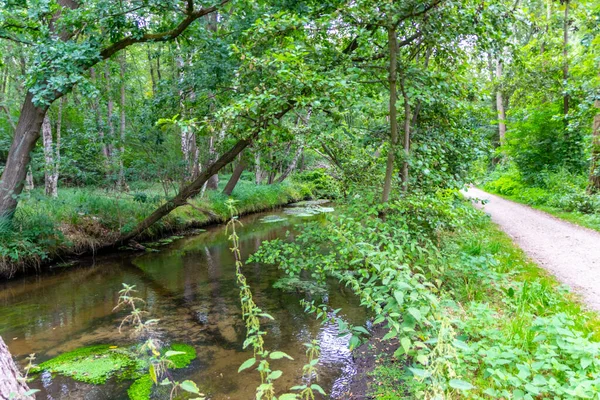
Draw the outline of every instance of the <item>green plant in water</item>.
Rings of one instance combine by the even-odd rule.
[[[259,371],[261,379],[261,384],[257,387],[256,394],[256,399],[261,399],[272,400],[276,399],[275,394],[274,381],[281,377],[282,371],[279,370],[271,371],[269,360],[275,360],[285,358],[292,360],[292,357],[283,352],[277,351],[273,352],[269,352],[264,349],[264,335],[267,333],[261,330],[260,321],[260,317],[272,319],[274,318],[268,314],[263,312],[256,304],[253,299],[253,295],[250,287],[242,270],[243,264],[241,257],[239,238],[236,231],[236,225],[242,225],[237,216],[237,211],[234,200],[230,199],[225,203],[230,214],[230,218],[226,228],[226,233],[230,232],[229,239],[232,244],[231,250],[234,256],[237,282],[240,288],[240,300],[242,311],[242,315],[247,331],[243,348],[253,347],[253,357],[247,360],[239,367],[238,372],[252,367],[258,362],[257,370]],[[281,396],[280,399],[285,397]]]

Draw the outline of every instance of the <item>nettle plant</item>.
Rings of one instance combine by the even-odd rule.
[[[244,362],[238,369],[238,373],[255,366],[260,375],[261,383],[256,390],[256,399],[273,400],[314,400],[316,391],[324,395],[324,390],[317,384],[313,382],[318,378],[317,371],[317,366],[319,359],[320,349],[317,341],[305,344],[307,350],[308,362],[303,368],[303,384],[292,387],[291,390],[300,393],[286,393],[277,397],[274,382],[284,374],[281,370],[272,370],[270,364],[272,360],[286,359],[293,360],[291,356],[281,351],[267,351],[264,346],[264,337],[266,333],[261,327],[260,318],[274,319],[272,316],[260,309],[254,301],[252,291],[243,272],[243,262],[241,256],[239,237],[235,228],[242,225],[237,216],[238,212],[235,206],[236,201],[229,199],[226,204],[230,214],[230,218],[226,228],[232,246],[231,250],[234,256],[237,282],[240,288],[240,300],[243,318],[246,328],[246,339],[243,345],[243,349],[252,348],[253,356]]]
[[[446,316],[448,308],[444,302],[442,277],[445,269],[437,247],[440,230],[448,229],[459,219],[465,217],[466,208],[451,207],[456,200],[454,195],[443,194],[421,199],[406,198],[397,202],[369,207],[362,205],[351,205],[342,213],[329,218],[326,224],[318,223],[305,224],[292,243],[276,240],[264,243],[251,260],[275,264],[292,277],[306,272],[319,281],[332,276],[352,289],[363,305],[375,314],[374,325],[383,324],[388,331],[383,340],[396,339],[400,344],[393,357],[407,361],[417,382],[425,383],[414,387],[422,398],[437,398],[470,389],[471,385],[463,380],[455,367],[458,349],[465,349],[469,346],[457,338],[453,328],[455,321]],[[361,334],[369,334],[365,327],[343,327],[345,332],[353,335],[349,347],[354,348],[361,343]],[[325,307],[307,303],[307,310],[321,316],[328,314]],[[385,221],[380,216],[383,209],[386,216]]]
[[[197,396],[192,400],[205,400],[204,395],[200,393],[199,389],[194,381],[186,380],[181,382],[173,380],[169,373],[169,369],[176,367],[173,359],[174,357],[186,355],[186,352],[170,350],[162,353],[160,344],[155,337],[155,330],[159,320],[157,319],[145,319],[150,314],[145,308],[145,300],[135,296],[135,285],[130,285],[123,283],[123,288],[119,292],[119,300],[113,311],[121,309],[125,309],[129,312],[122,320],[119,326],[119,334],[124,326],[130,326],[132,330],[132,336],[140,338],[145,336],[146,340],[139,349],[139,352],[142,357],[147,359],[148,369],[148,373],[154,385],[171,386],[169,397],[171,399],[175,398],[179,389]]]

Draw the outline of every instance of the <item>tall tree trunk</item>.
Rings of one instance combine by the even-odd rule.
[[[124,168],[125,140],[126,122],[125,106],[126,108],[125,99],[125,80],[126,58],[126,53],[123,51],[120,63],[120,135],[119,158],[119,162],[118,189],[124,191],[128,191],[129,189],[125,179]]]
[[[52,133],[50,117],[46,113],[42,126],[42,134],[44,151],[45,161],[45,166],[44,170],[45,174],[45,192],[47,196],[51,196],[56,192],[55,185],[53,180],[54,162],[54,153]]]
[[[500,147],[505,144],[506,129],[506,116],[504,104],[504,100],[500,82],[502,78],[503,72],[503,66],[502,62],[499,57],[496,64],[496,77],[498,86],[496,90],[496,105],[498,117],[498,127]]]
[[[102,117],[100,107],[100,100],[98,96],[96,96],[93,101],[92,106],[94,111],[95,117],[95,122],[99,140],[101,144],[102,151],[105,171],[106,173],[108,170],[108,158],[109,160],[108,148],[105,140],[105,136],[104,127],[102,121]],[[90,78],[98,89],[98,84],[96,75],[96,71],[93,66],[90,70]]]
[[[247,165],[247,163],[244,157],[240,161],[236,166],[232,174],[223,191],[223,193],[229,196],[231,195]]]
[[[563,107],[563,111],[566,125],[568,124],[567,117],[569,113],[569,107],[570,97],[568,93],[569,65],[568,57],[569,43],[569,22],[570,0],[564,0],[565,6],[564,14],[563,39],[563,82],[564,86]]]
[[[61,135],[63,115],[63,109],[66,99],[67,98],[63,96],[60,100],[59,104],[58,115],[56,125],[56,140],[54,146],[54,162],[52,174],[53,174],[52,178],[54,187],[54,191],[52,193],[52,197],[58,197],[58,182],[60,170],[61,158]]]
[[[107,95],[108,96],[107,103],[107,116],[108,134],[108,138],[106,146],[106,150],[107,158],[110,168],[111,160],[113,153],[112,142],[115,136],[115,130],[113,122],[114,102],[112,94],[112,91],[110,75],[110,67],[107,61],[105,68],[105,76]]]
[[[593,121],[592,136],[591,164],[590,169],[588,189],[588,194],[593,194],[600,193],[600,93],[598,93],[594,105],[596,109],[596,114]]]
[[[260,153],[258,149],[256,149],[255,154],[255,184],[257,185],[261,185],[264,178],[264,174],[261,167],[261,160]]]
[[[150,71],[151,82],[152,86],[152,93],[153,97],[156,92],[156,86],[157,88],[156,81],[155,72],[152,58],[149,45],[146,48],[148,63]]]
[[[6,345],[0,336],[0,399],[16,399],[23,400],[34,399],[34,397],[25,394],[30,390],[26,382],[21,379],[22,377]]]
[[[296,152],[292,161],[288,167],[277,180],[276,182],[279,183],[283,182],[289,175],[290,173],[294,171],[298,162],[298,161],[303,153],[304,147],[304,145],[301,145]]]
[[[12,217],[18,203],[18,196],[22,193],[27,173],[27,168],[31,159],[31,154],[40,135],[40,131],[48,106],[36,107],[33,102],[33,96],[29,91],[25,98],[21,111],[5,167],[0,180],[0,217]]]
[[[405,81],[403,76],[401,83],[401,88],[403,96],[404,104],[404,109],[405,113],[404,118],[404,158],[402,172],[402,177],[403,191],[408,191],[409,169],[410,146],[411,140],[411,109],[409,101],[408,95],[405,89]]]
[[[25,189],[26,191],[30,191],[34,189],[35,186],[34,181],[32,169],[31,165],[29,165],[27,172],[25,185]]]
[[[388,152],[385,177],[382,198],[382,202],[387,202],[390,196],[395,160],[395,153],[398,140],[398,126],[396,105],[397,99],[397,57],[398,47],[395,27],[391,24],[388,28],[388,34],[389,56],[390,56],[388,81],[390,93],[389,104],[390,134],[390,144]]]
[[[215,136],[213,135],[209,137],[209,163],[213,163],[217,159],[218,155],[216,151],[215,140]],[[213,174],[215,175],[211,176],[207,183],[207,189],[214,190],[218,190],[219,178],[218,174]]]

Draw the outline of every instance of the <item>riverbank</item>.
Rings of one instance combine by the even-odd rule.
[[[358,382],[353,393],[362,393],[350,399],[373,398],[391,400],[409,399],[413,395],[436,387],[446,393],[453,392],[461,398],[480,398],[485,395],[494,398],[533,398],[540,396],[578,397],[574,393],[588,394],[592,388],[588,385],[600,375],[600,367],[596,361],[600,347],[600,317],[595,313],[587,311],[577,295],[569,291],[543,269],[529,260],[523,251],[487,217],[481,216],[474,222],[454,232],[444,234],[440,250],[448,272],[454,271],[451,295],[452,301],[444,310],[448,311],[450,337],[454,344],[440,355],[445,364],[438,364],[440,359],[428,358],[424,365],[393,354],[402,346],[398,341],[382,341],[381,327],[375,328],[369,341],[355,351],[358,368]],[[368,381],[368,389],[364,389],[364,380]]]
[[[163,202],[165,198],[158,186],[147,185],[134,187],[127,193],[95,189],[62,189],[56,199],[47,197],[40,191],[32,191],[20,203],[11,226],[6,223],[0,226],[0,278],[11,278],[18,274],[35,272],[55,262],[64,263],[65,258],[85,255],[113,245],[119,237],[120,232],[133,228]],[[178,234],[187,230],[224,222],[229,216],[224,203],[228,197],[222,194],[220,190],[207,191],[202,198],[191,199],[188,206],[180,207],[158,222],[137,239],[141,241],[154,240],[164,236]],[[240,180],[231,197],[236,200],[240,215],[269,210],[293,202],[313,197],[312,184],[289,180],[281,184],[257,185],[250,181]],[[226,179],[222,179],[220,186],[224,186]]]

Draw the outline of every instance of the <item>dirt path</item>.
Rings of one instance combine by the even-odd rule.
[[[567,285],[582,296],[585,303],[593,310],[600,311],[600,233],[560,220],[545,213],[520,204],[509,201],[477,189],[471,188],[465,193],[469,197],[490,201],[483,206],[483,210],[491,216],[492,220],[516,242],[526,253],[533,260],[554,275],[562,283]]]

